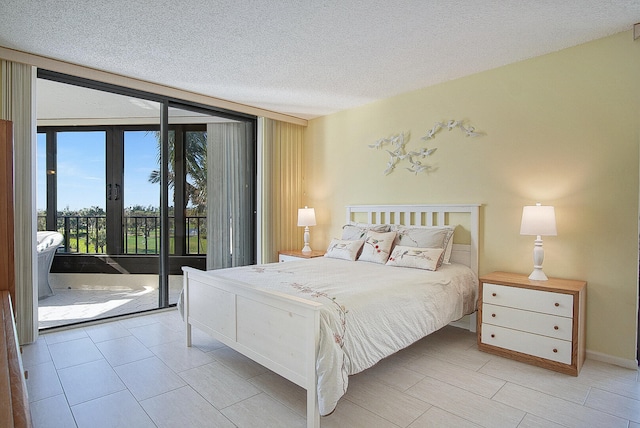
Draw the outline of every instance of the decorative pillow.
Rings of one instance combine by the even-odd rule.
[[[443,263],[448,264],[450,264],[450,260],[452,251],[454,237],[455,227],[454,227],[449,239],[447,243],[446,244],[445,250],[443,258]]]
[[[391,228],[397,232],[395,245],[426,248],[439,248],[446,249],[449,243],[452,240],[455,227],[449,226],[402,226],[398,225]]]
[[[369,230],[377,232],[389,232],[390,226],[386,224],[378,225],[373,224],[357,223],[351,223],[343,226],[342,239],[345,240],[364,240],[366,237],[366,235]]]
[[[434,271],[439,267],[439,263],[445,250],[441,248],[426,248],[403,246],[398,245],[393,250],[393,251],[385,265],[423,269],[427,270]]]
[[[387,261],[397,232],[386,232],[382,233],[369,230],[360,255],[358,258],[359,261],[365,261],[383,264]]]
[[[364,242],[363,240],[342,240],[334,238],[330,243],[324,257],[327,257],[341,259],[354,261],[356,259],[358,252],[362,246]]]

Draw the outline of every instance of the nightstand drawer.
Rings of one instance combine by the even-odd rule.
[[[531,355],[566,364],[572,364],[572,342],[524,332],[487,324],[483,324],[482,329],[482,343]]]
[[[538,312],[572,318],[573,316],[573,295],[535,290],[523,288],[484,283],[483,286],[483,303],[487,303],[497,305]]]
[[[302,258],[288,255],[280,254],[279,257],[279,262],[287,262],[291,261],[302,260]]]
[[[572,341],[572,336],[573,320],[569,318],[529,311],[488,304],[483,304],[482,319],[483,324],[490,324],[531,333],[538,334],[568,341]]]

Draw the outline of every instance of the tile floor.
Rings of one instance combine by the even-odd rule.
[[[157,275],[117,275],[95,274],[50,274],[50,281],[55,295],[38,300],[38,320],[40,329],[52,328],[80,322],[135,313],[157,308],[159,299]],[[182,286],[181,276],[171,276],[169,283],[169,301],[172,305],[177,302]]]
[[[188,349],[184,344],[182,323],[177,311],[171,310],[92,326],[45,334],[34,344],[24,347],[23,362],[30,375],[27,382],[34,428],[60,427],[305,427],[305,391],[194,329],[194,347]],[[348,391],[333,414],[321,420],[322,427],[619,427],[640,428],[640,384],[637,371],[588,360],[578,378],[570,377],[480,352],[476,349],[475,334],[453,327],[447,327],[351,378]]]

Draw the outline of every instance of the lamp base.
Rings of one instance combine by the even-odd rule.
[[[311,253],[312,251],[312,250],[308,244],[305,244],[305,245],[302,249],[301,251],[304,253]]]
[[[531,280],[545,281],[549,279],[548,278],[541,268],[534,268],[533,272],[532,272],[528,278]]]

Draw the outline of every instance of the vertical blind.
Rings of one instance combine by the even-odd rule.
[[[261,221],[262,225],[261,250],[262,263],[276,262],[279,250],[301,249],[303,244],[303,230],[297,227],[297,209],[304,206],[304,154],[303,137],[304,127],[267,118],[262,118],[262,194],[261,198],[262,210]]]
[[[37,307],[37,295],[34,291],[37,271],[35,252],[36,232],[35,200],[36,196],[35,185],[35,144],[36,140],[35,111],[35,67],[1,59],[0,64],[2,118],[13,122],[14,146],[14,193],[15,253],[16,303],[16,320],[18,337],[21,344],[31,343],[37,339],[38,332]]]

